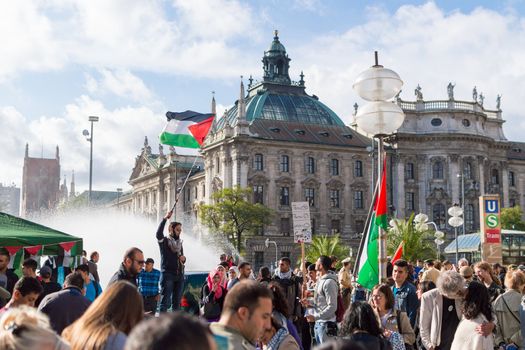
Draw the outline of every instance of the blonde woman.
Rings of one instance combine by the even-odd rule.
[[[97,298],[80,318],[64,330],[62,334],[65,339],[69,341],[73,350],[80,350],[84,349],[95,350],[119,350],[123,349],[128,335],[135,326],[143,319],[144,311],[142,298],[135,286],[126,281],[118,281],[108,287],[106,291]]]
[[[501,287],[501,282],[498,277],[494,273],[491,265],[487,262],[482,261],[475,264],[474,269],[475,274],[480,282],[488,289],[489,294],[491,303],[495,301],[498,296],[503,293],[503,289]]]
[[[69,345],[64,341],[51,329],[48,317],[34,308],[27,306],[20,306],[11,309],[4,313],[0,321],[0,349],[7,350],[32,350],[36,349],[43,350],[70,350]]]
[[[520,347],[522,343],[522,336],[520,328],[520,320],[519,312],[521,305],[522,294],[525,286],[525,273],[519,270],[509,270],[505,277],[505,284],[507,291],[496,299],[494,306],[494,310],[497,320],[495,342],[497,345],[514,344],[518,347]]]

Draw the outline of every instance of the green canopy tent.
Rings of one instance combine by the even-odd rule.
[[[20,218],[1,212],[0,213],[0,247],[9,251],[11,255],[16,254],[21,259],[24,250],[30,255],[39,255],[62,256],[66,255],[75,256],[81,255],[83,247],[83,243],[82,239],[31,221]],[[17,266],[15,261],[15,268]]]

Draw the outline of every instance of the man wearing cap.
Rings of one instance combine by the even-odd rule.
[[[425,260],[425,269],[421,278],[421,281],[431,281],[437,284],[438,277],[440,276],[440,271],[435,268],[434,267],[434,262],[432,259],[429,259]]]
[[[159,289],[159,282],[161,274],[159,270],[154,269],[154,261],[152,258],[148,258],[145,264],[145,268],[139,273],[138,278],[138,286],[139,290],[142,295],[144,303],[144,309],[146,313],[150,313],[154,315],[157,309],[157,304],[160,298]]]
[[[351,293],[352,287],[351,282],[352,284],[352,278],[350,258],[348,257],[342,260],[343,266],[338,273],[338,277],[341,294],[343,300],[343,304],[346,310],[350,304]]]
[[[62,289],[61,285],[51,280],[52,270],[49,266],[45,265],[40,269],[39,274],[41,279],[41,283],[43,291],[35,302],[35,307],[38,307],[43,298],[49,294],[59,291]]]

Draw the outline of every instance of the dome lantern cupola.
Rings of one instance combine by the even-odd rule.
[[[273,41],[268,51],[265,51],[262,59],[264,72],[263,77],[265,82],[271,82],[286,85],[291,85],[291,80],[289,76],[289,65],[290,59],[286,53],[285,47],[280,43],[277,30],[275,30]]]

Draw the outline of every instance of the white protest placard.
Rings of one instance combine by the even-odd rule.
[[[312,233],[310,215],[310,210],[309,203],[305,201],[306,202],[292,202],[292,215],[294,235],[294,243],[311,243],[312,239]]]

